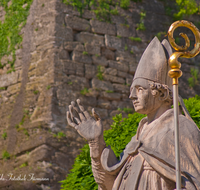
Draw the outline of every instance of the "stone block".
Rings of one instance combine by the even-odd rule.
[[[92,45],[88,43],[86,43],[85,45],[85,49],[87,53],[88,51],[88,54],[95,55],[100,55],[101,54],[100,50],[100,46],[94,45]]]
[[[17,72],[14,72],[7,74],[0,75],[0,87],[7,87],[13,84],[16,84],[18,82],[19,76],[19,71],[15,71]]]
[[[80,31],[90,31],[91,29],[91,27],[89,21],[88,21],[85,19],[74,16],[66,15],[65,17],[65,21],[67,25],[68,26],[75,30]]]
[[[72,58],[73,61],[84,63],[88,64],[92,64],[92,59],[89,55],[85,55],[81,52],[75,51],[73,51]]]
[[[89,80],[84,77],[74,76],[75,75],[71,75],[68,77],[68,81],[73,83],[73,88],[74,90],[78,89],[78,90],[80,89],[81,91],[84,87],[89,88],[90,88],[90,85]]]
[[[114,23],[119,24],[127,22],[126,21],[125,17],[124,17],[120,15],[112,15],[111,13],[111,22]]]
[[[131,86],[132,82],[133,82],[133,78],[126,78],[126,85]]]
[[[111,104],[110,101],[103,99],[98,99],[97,104],[98,107],[106,109],[110,109],[111,108]]]
[[[56,152],[55,154],[55,158],[57,165],[61,167],[66,170],[69,169],[69,162],[68,164],[69,160],[69,156],[68,155],[61,152]]]
[[[85,76],[87,79],[91,79],[91,78],[95,77],[95,76],[97,73],[97,66],[93,65],[85,64]]]
[[[121,94],[120,93],[116,93],[112,92],[113,93],[107,92],[102,92],[100,96],[105,99],[112,100],[114,100],[119,101],[121,98]]]
[[[46,59],[44,59],[40,61],[37,63],[36,72],[36,76],[43,76],[45,72],[46,73],[48,71],[49,67],[49,61],[47,57]]]
[[[98,104],[97,103],[96,97],[88,96],[84,96],[80,94],[79,96],[79,100],[80,99],[83,106],[90,106],[94,107]]]
[[[93,79],[92,80],[92,88],[98,89],[101,90],[106,90],[104,91],[108,90],[113,91],[113,89],[114,91],[113,86],[110,82],[106,81],[101,81],[95,78]]]
[[[82,32],[78,33],[75,37],[76,41],[78,41],[84,43],[89,43],[93,45],[96,45],[105,46],[104,39],[104,37],[96,34],[92,34],[87,32]]]
[[[94,108],[96,113],[100,116],[101,119],[104,119],[108,117],[108,110],[106,109],[98,108]]]
[[[17,83],[17,84],[12,85],[7,88],[7,95],[10,96],[14,94],[15,94],[20,91],[21,83]]]
[[[109,60],[108,63],[109,67],[114,68],[120,71],[127,72],[128,72],[129,68],[130,67],[126,64],[121,63],[116,61]]]
[[[103,79],[108,81],[116,83],[125,84],[125,79],[124,79],[120,77],[111,75],[103,74]]]
[[[137,63],[136,62],[133,62],[129,63],[129,73],[133,74],[134,75],[137,67]]]
[[[117,69],[111,68],[106,68],[104,72],[104,74],[106,74],[116,76],[118,72]]]
[[[32,163],[34,163],[38,161],[51,161],[51,157],[53,152],[54,152],[54,149],[51,147],[44,144],[45,145],[42,145],[34,149],[30,154],[30,158],[29,162]]]
[[[82,63],[76,62],[69,60],[61,60],[61,62],[63,66],[63,70],[65,74],[69,75],[73,75],[84,76],[84,64]]]
[[[114,24],[107,23],[98,21],[99,20],[90,20],[90,21],[92,32],[99,34],[105,34],[112,35],[116,35],[116,28]]]
[[[82,15],[82,18],[91,19],[95,19],[96,17],[95,13],[91,11],[85,9]]]
[[[103,47],[102,50],[102,54],[105,58],[106,56],[106,59],[111,60],[115,60],[115,53],[109,49]]]
[[[54,36],[60,41],[61,38],[61,41],[73,41],[73,31],[70,27],[66,26],[68,27],[57,25],[56,26],[52,25],[51,27],[53,28],[49,28],[49,36]],[[44,32],[45,34],[45,31]]]
[[[81,42],[78,42],[74,41],[72,42],[64,42],[64,49],[68,51],[74,51],[72,50],[81,51],[85,51],[85,49]]]
[[[118,71],[117,72],[117,76],[125,78],[131,78],[132,80],[133,77],[134,76],[126,72]]]
[[[112,50],[123,50],[123,45],[122,47],[123,42],[122,44],[122,39],[118,38],[114,36],[111,36],[106,34],[105,37],[105,41],[106,47]]]
[[[109,65],[108,64],[108,62],[106,58],[101,56],[98,56],[94,55],[93,57],[92,55],[92,60],[93,64],[105,66]]]
[[[130,92],[130,87],[126,86],[127,85],[117,84],[113,84],[113,87],[114,91],[121,93],[129,94]]]
[[[134,33],[135,29],[134,31],[135,28],[134,27],[129,25],[118,24],[116,25],[117,27],[117,35],[123,37],[128,37],[135,36],[135,31]]]
[[[60,50],[59,54],[59,58],[62,59],[70,59],[70,57],[68,51],[64,49],[63,49],[61,50]]]

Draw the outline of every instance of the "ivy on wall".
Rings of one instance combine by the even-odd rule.
[[[84,11],[84,9],[92,10],[95,13],[98,20],[107,22],[111,22],[110,14],[117,15],[119,14],[117,9],[117,5],[118,6],[124,9],[128,9],[129,5],[130,5],[130,1],[137,2],[142,1],[140,0],[114,0],[116,1],[110,0],[71,0],[63,0],[63,3],[75,7],[80,13],[81,18]]]
[[[21,47],[22,40],[22,36],[20,33],[21,29],[25,26],[30,7],[31,4],[33,0],[0,0],[0,5],[6,13],[5,18],[3,22],[0,21],[0,68],[2,68],[5,66],[2,62],[2,57],[8,57],[10,54],[10,57],[7,62],[11,65],[11,69],[7,72],[11,72],[14,71],[14,63],[16,58],[15,51]]]

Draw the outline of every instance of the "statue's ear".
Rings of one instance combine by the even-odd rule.
[[[159,98],[161,101],[165,101],[169,95],[169,93],[168,89],[164,88],[164,89],[161,90],[163,91],[159,91]]]

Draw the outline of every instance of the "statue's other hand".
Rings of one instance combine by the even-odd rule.
[[[78,106],[77,107],[74,101],[72,101],[70,106],[69,107],[69,111],[67,111],[67,120],[70,126],[74,127],[82,137],[89,141],[97,139],[101,136],[103,135],[103,129],[100,117],[99,116],[95,111],[93,107],[92,112],[93,117],[86,111],[85,111],[83,106],[82,106],[80,101],[78,98],[77,101]]]

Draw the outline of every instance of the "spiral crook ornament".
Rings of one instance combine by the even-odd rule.
[[[200,49],[200,33],[197,27],[192,23],[188,21],[182,20],[181,21],[177,21],[173,23],[170,27],[168,31],[168,39],[171,45],[176,51],[170,57],[168,61],[169,65],[171,68],[171,69],[168,73],[168,74],[172,79],[173,86],[174,84],[178,84],[178,78],[182,75],[182,71],[180,70],[181,66],[181,63],[177,61],[179,57],[190,58],[194,57],[199,53]],[[187,50],[190,46],[190,41],[187,35],[183,33],[178,34],[183,37],[185,41],[185,45],[184,46],[180,46],[175,43],[175,39],[173,37],[174,30],[179,27],[185,27],[190,29],[193,33],[195,37],[195,43],[194,47],[191,51],[187,51]]]

